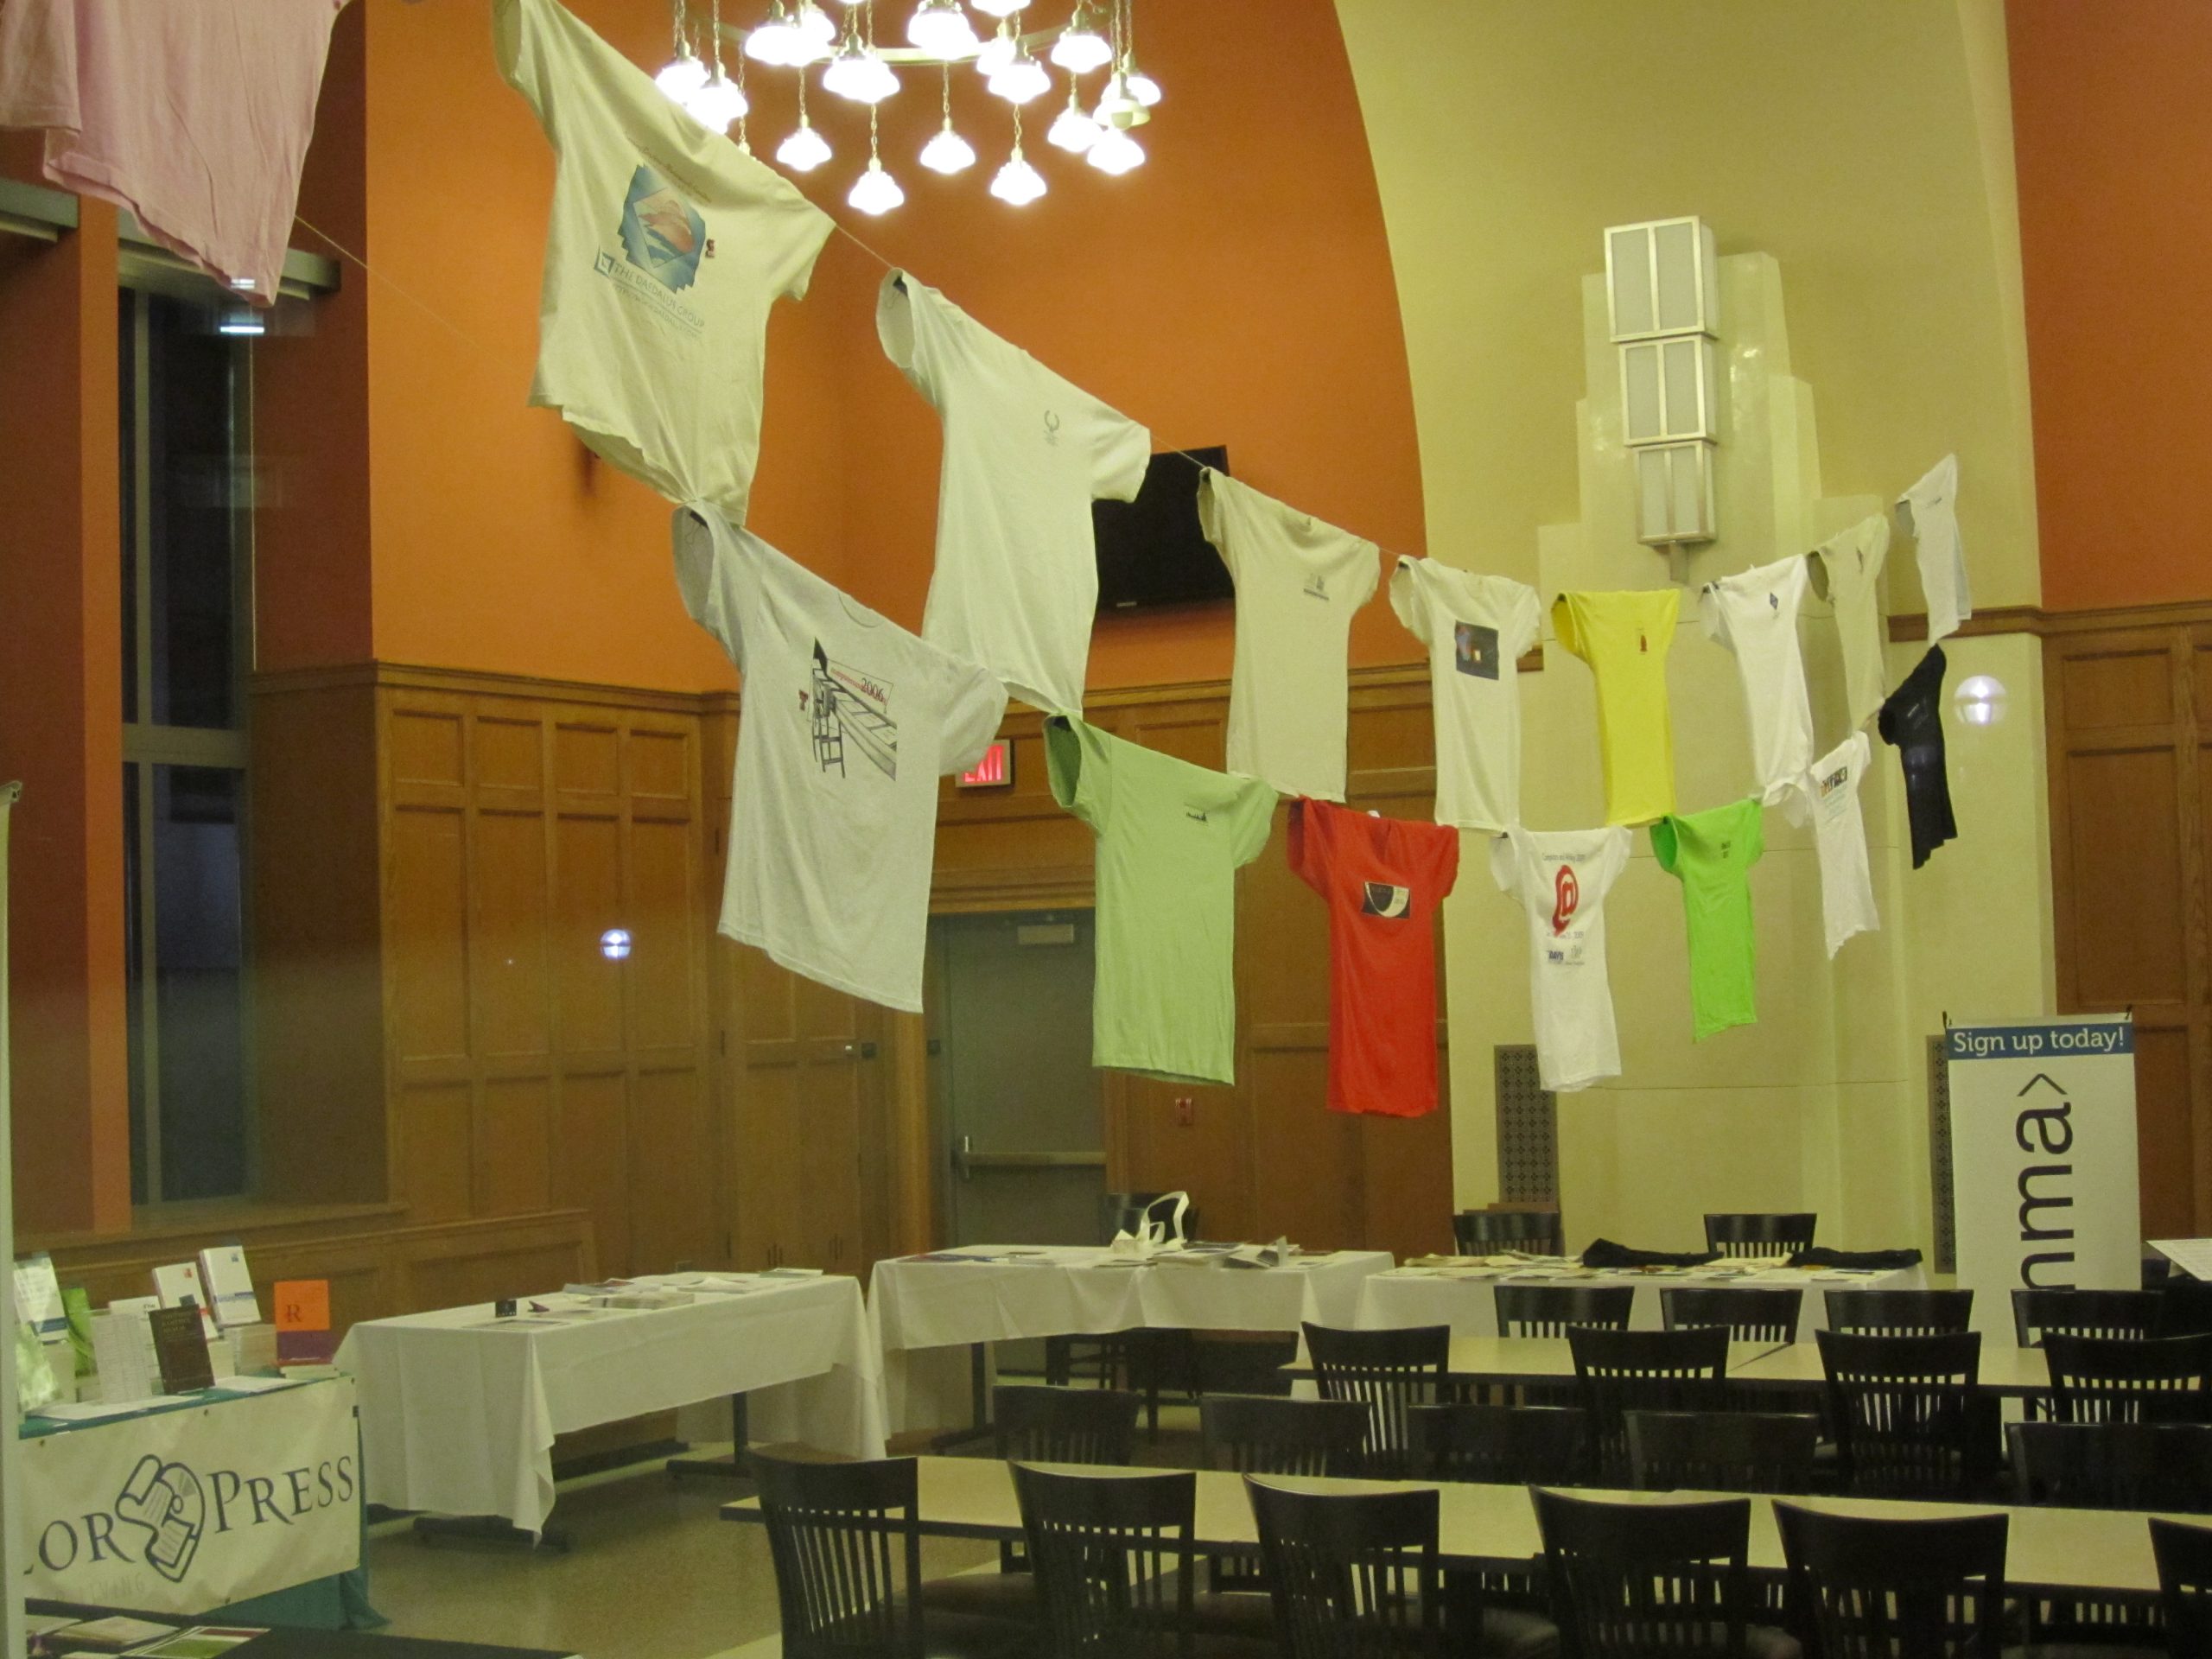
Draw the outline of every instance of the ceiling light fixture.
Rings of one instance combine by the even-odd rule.
[[[1020,112],[1018,106],[1014,111],[1014,142],[1008,161],[998,170],[990,187],[991,194],[1017,208],[1030,204],[1046,194],[1048,188],[1041,175],[1025,159],[1022,148]]]
[[[959,0],[924,0],[908,21],[907,39],[914,48],[926,54],[947,61],[967,59],[977,52],[981,43]]]
[[[1096,142],[1100,135],[1100,125],[1080,105],[1076,79],[1070,76],[1068,104],[1057,118],[1047,133],[1048,141],[1056,146],[1074,154],[1082,154]]]
[[[976,10],[988,15],[1004,19],[1022,10],[1029,3],[1029,0],[971,0]]]
[[[800,173],[810,172],[831,159],[833,152],[828,143],[810,124],[806,103],[804,75],[799,79],[798,127],[781,143],[776,152],[776,159],[785,166]]]
[[[868,166],[848,193],[847,201],[855,209],[877,218],[901,205],[906,199],[904,190],[883,167],[880,158],[875,110],[870,109],[870,152]]]
[[[1050,90],[1051,75],[1031,54],[1026,42],[1018,42],[1014,56],[987,81],[988,92],[1017,105],[1027,103]]]
[[[731,123],[747,115],[749,105],[743,92],[728,79],[721,59],[719,0],[714,1],[709,28],[711,71],[705,80],[683,101],[683,106],[700,124],[718,133],[726,133]]]
[[[1126,130],[1117,126],[1108,126],[1103,129],[1098,140],[1089,150],[1086,158],[1091,166],[1110,175],[1119,176],[1142,164],[1147,158],[1143,149]]]
[[[1073,14],[1053,46],[1049,57],[1054,64],[1073,73],[1086,73],[1115,60],[1115,50],[1096,23],[1095,9],[1089,0],[1078,0]]]
[[[973,165],[977,158],[972,146],[953,129],[950,102],[950,69],[949,63],[943,70],[943,126],[924,146],[918,158],[923,166],[948,177]]]

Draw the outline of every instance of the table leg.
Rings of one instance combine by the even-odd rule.
[[[670,1477],[703,1476],[750,1482],[751,1475],[747,1456],[749,1441],[749,1420],[747,1396],[741,1392],[730,1396],[734,1451],[728,1458],[707,1459],[672,1458],[665,1465]]]
[[[931,1451],[936,1452],[989,1437],[994,1429],[990,1420],[988,1347],[983,1342],[970,1344],[971,1425],[967,1427],[950,1430],[932,1439]]]

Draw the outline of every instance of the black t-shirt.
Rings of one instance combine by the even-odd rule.
[[[1941,705],[1946,661],[1942,647],[1935,645],[1885,702],[1878,715],[1878,728],[1884,741],[1898,748],[1904,778],[1914,868],[1923,865],[1937,847],[1955,837],[1957,831],[1948,791]]]

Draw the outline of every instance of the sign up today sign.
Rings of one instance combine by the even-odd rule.
[[[1976,1289],[1975,1327],[2009,1340],[2012,1290],[2019,1287],[2134,1288],[2141,1281],[2133,1025],[2125,1015],[2004,1021],[1946,1028],[1958,1283]]]

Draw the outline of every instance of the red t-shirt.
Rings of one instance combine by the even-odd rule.
[[[1435,1109],[1438,1090],[1433,913],[1456,881],[1459,832],[1452,826],[1389,819],[1312,799],[1294,802],[1289,817],[1288,856],[1292,870],[1324,897],[1329,907],[1332,969],[1328,1106],[1336,1110],[1416,1117]]]

